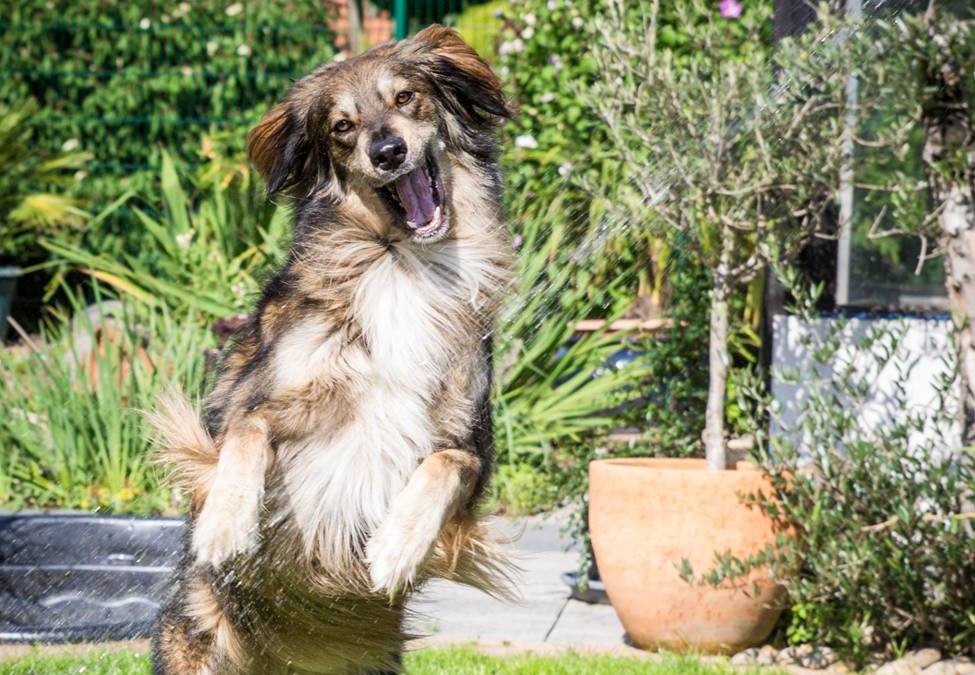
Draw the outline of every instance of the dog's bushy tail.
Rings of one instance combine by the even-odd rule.
[[[187,491],[191,498],[194,510],[202,504],[216,468],[218,457],[218,449],[201,423],[199,412],[185,395],[176,390],[169,390],[158,397],[155,410],[146,414],[155,431],[155,450],[154,462],[165,466],[169,472],[169,481],[175,486]]]
[[[444,527],[438,540],[430,566],[432,576],[444,578],[473,587],[499,599],[515,602],[520,599],[515,578],[522,572],[504,548],[505,541],[500,541],[491,534],[485,520],[475,515],[471,515],[466,518],[450,522]]]

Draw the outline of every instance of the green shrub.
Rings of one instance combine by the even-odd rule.
[[[905,325],[896,319],[864,328],[854,320],[818,318],[813,310],[819,290],[797,307],[797,315],[806,327],[797,345],[805,356],[798,365],[773,374],[782,387],[800,386],[802,394],[771,407],[776,432],[769,442],[760,427],[757,459],[773,481],[775,501],[761,497],[762,508],[795,533],[795,540],[783,540],[775,562],[779,570],[795,570],[782,579],[788,591],[787,637],[791,643],[809,642],[834,646],[846,658],[861,666],[878,655],[890,656],[923,646],[934,646],[946,653],[975,655],[972,580],[975,576],[975,531],[972,526],[975,497],[975,457],[959,448],[953,358],[945,357],[936,372],[923,375],[936,381],[935,396],[921,405],[910,394],[918,376],[916,358],[904,345]],[[742,561],[728,560],[712,581],[734,573]],[[893,384],[882,389],[877,384],[881,378]],[[755,419],[764,419],[762,401]],[[770,552],[751,562],[767,562]]]
[[[85,311],[77,290],[62,290],[67,305],[54,313],[34,351],[20,358],[4,358],[0,367],[0,407],[11,412],[0,424],[0,446],[5,450],[0,466],[0,506],[48,506],[143,513],[174,509],[177,496],[159,484],[150,462],[148,428],[139,411],[151,409],[156,395],[171,385],[202,396],[204,350],[216,342],[210,328],[215,319],[250,310],[262,279],[284,255],[291,228],[288,211],[267,201],[261,185],[239,157],[216,155],[190,179],[180,179],[178,166],[163,152],[157,191],[123,195],[97,215],[94,223],[112,216],[122,205],[129,205],[146,237],[138,255],[103,251],[93,253],[63,237],[44,242],[54,255],[59,275],[88,274],[85,293],[97,302],[108,297],[114,318],[104,322],[101,310]]]
[[[126,513],[156,513],[174,509],[176,496],[159,485],[151,460],[148,426],[141,412],[154,406],[155,396],[168,386],[180,386],[186,391],[199,394],[203,379],[204,349],[214,341],[208,329],[190,315],[173,315],[165,311],[148,312],[136,305],[100,303],[85,309],[77,301],[72,307],[74,319],[62,314],[54,318],[27,354],[17,357],[10,353],[0,360],[0,399],[4,413],[0,422],[0,445],[5,459],[0,464],[0,504],[3,508],[46,507],[90,509]]]
[[[467,43],[471,45],[477,52],[490,62],[494,60],[499,35],[501,30],[503,13],[508,5],[508,0],[492,0],[482,4],[469,4],[458,13],[446,16],[444,22],[458,31]]]
[[[21,101],[6,105],[0,103],[0,259],[23,265],[43,257],[44,253],[38,242],[40,235],[65,234],[78,228],[88,216],[75,199],[50,191],[55,187],[73,179],[71,174],[81,169],[89,158],[86,153],[54,151],[39,152],[34,142],[35,130],[30,123],[30,118],[36,111],[36,105],[31,101]]]
[[[550,509],[557,505],[564,496],[560,486],[553,484],[550,476],[542,469],[527,463],[521,462],[499,465],[491,484],[492,493],[491,500],[493,507],[508,516],[528,515]]]
[[[255,122],[267,106],[287,93],[291,80],[334,56],[323,3],[312,0],[275,0],[271,2],[159,2],[119,3],[102,0],[25,0],[0,7],[0,73],[4,81],[0,104],[32,96],[42,107],[36,118],[36,143],[51,153],[70,141],[96,156],[83,190],[88,194],[114,200],[126,187],[138,187],[144,177],[141,171],[157,162],[156,150],[161,146],[184,158],[196,158],[201,136],[207,129],[245,128]]]
[[[510,225],[520,239],[517,269],[518,286],[513,293],[495,339],[495,363],[498,389],[495,401],[495,423],[499,463],[527,463],[537,468],[549,467],[568,446],[589,443],[621,423],[620,406],[639,396],[648,365],[641,360],[621,368],[606,367],[609,358],[626,344],[627,336],[596,333],[574,340],[576,322],[606,309],[595,304],[585,292],[589,259],[571,246],[570,229],[564,222],[564,201],[557,200],[536,211],[528,210]]]
[[[189,310],[210,321],[249,310],[256,297],[260,282],[284,256],[290,233],[290,212],[267,200],[262,185],[244,164],[219,156],[202,168],[194,180],[180,180],[174,161],[164,151],[158,180],[160,195],[150,192],[140,198],[128,192],[97,216],[96,221],[109,218],[121,207],[129,204],[137,227],[144,229],[144,243],[137,252],[130,253],[104,249],[92,252],[86,247],[56,240],[44,243],[62,265],[62,272],[79,269],[112,289],[119,296],[153,307],[163,306],[182,316]]]
[[[647,429],[647,447],[640,448],[640,454],[675,457],[704,455],[699,431],[703,428],[707,388],[708,313],[704,300],[710,281],[705,269],[679,247],[674,247],[679,252],[672,256],[669,271],[671,290],[666,316],[672,323],[673,328],[661,332],[658,338],[646,341],[643,346],[650,371],[644,391],[647,401],[641,417],[633,421],[639,426]]]

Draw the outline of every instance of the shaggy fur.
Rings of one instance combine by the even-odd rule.
[[[204,426],[190,403],[176,394],[162,399],[153,419],[162,439],[161,456],[191,496],[190,527],[175,593],[162,615],[153,651],[156,675],[226,675],[308,673],[347,675],[400,671],[405,599],[418,582],[435,575],[505,595],[505,560],[474,513],[491,467],[489,339],[500,296],[509,281],[509,247],[504,241],[493,129],[510,114],[495,74],[453,31],[434,25],[405,42],[385,44],[347,62],[327,64],[296,83],[286,100],[271,110],[250,135],[248,150],[272,193],[284,192],[294,199],[295,235],[287,263],[267,284],[253,317],[223,358],[220,374],[206,402]]]

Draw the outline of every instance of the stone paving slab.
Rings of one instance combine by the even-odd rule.
[[[529,518],[514,522],[502,521],[494,526],[501,537],[520,533],[520,538],[506,546],[523,571],[517,581],[523,599],[515,604],[490,598],[482,593],[450,582],[438,581],[429,583],[409,605],[419,616],[414,624],[416,631],[440,642],[503,641],[526,643],[553,643],[565,645],[609,648],[623,645],[623,629],[612,608],[606,605],[592,605],[568,599],[569,589],[559,578],[562,573],[576,569],[579,562],[578,547],[569,547],[570,541],[561,534],[566,519],[564,513],[543,518]]]
[[[613,608],[608,605],[590,605],[579,601],[569,600],[546,641],[555,644],[608,648],[625,647],[624,637],[625,632]],[[627,646],[626,651],[639,651]]]

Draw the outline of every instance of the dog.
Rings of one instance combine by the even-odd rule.
[[[189,495],[189,528],[172,598],[164,606],[153,644],[155,675],[379,674],[401,672],[401,652],[409,636],[405,603],[411,591],[429,577],[449,578],[498,595],[509,595],[508,562],[477,512],[492,465],[490,338],[505,289],[510,285],[512,248],[504,236],[496,128],[513,115],[492,68],[451,29],[432,25],[408,40],[380,45],[357,57],[324,65],[296,82],[284,101],[271,109],[248,137],[248,153],[272,195],[283,194],[293,202],[294,236],[286,263],[266,284],[253,315],[224,354],[202,415],[180,394],[164,396],[152,416],[160,441],[160,456]]]

